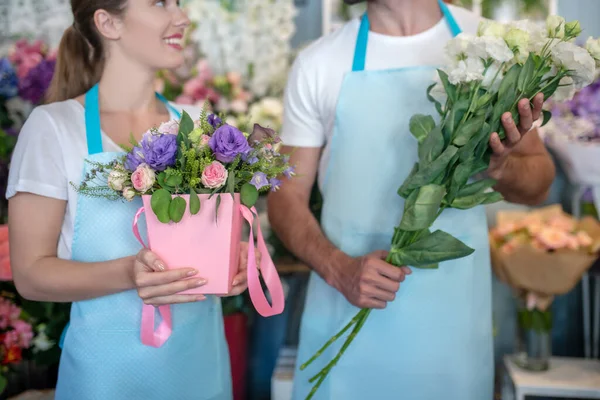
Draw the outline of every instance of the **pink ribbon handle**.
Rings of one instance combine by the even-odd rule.
[[[248,251],[248,263],[247,270],[248,288],[251,300],[255,308],[260,315],[264,317],[269,317],[283,313],[285,302],[282,284],[274,264],[271,258],[265,243],[259,223],[257,225],[257,234],[258,248],[261,254],[260,272],[266,285],[271,297],[271,303],[270,305],[262,289],[259,276],[255,255],[253,228],[254,215],[258,213],[254,207],[250,209],[243,205],[239,205],[243,217],[249,223],[250,227]]]
[[[155,307],[143,303],[141,321],[141,328],[140,332],[141,340],[144,345],[155,347],[157,348],[162,346],[168,339],[172,332],[172,325],[171,310],[169,305],[158,306],[158,309],[161,316],[162,320],[158,327],[155,330]],[[144,248],[148,248],[142,239],[139,231],[138,222],[141,215],[145,210],[142,206],[135,215],[133,222],[133,232],[136,238]]]

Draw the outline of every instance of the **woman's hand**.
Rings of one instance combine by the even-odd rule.
[[[235,296],[240,294],[244,292],[247,288],[247,278],[248,256],[248,242],[241,242],[240,250],[239,265],[239,270],[234,279],[232,283],[233,285],[231,292],[223,297]],[[255,248],[255,257],[257,266],[260,266],[261,256],[260,252]]]
[[[185,268],[170,270],[166,270],[165,265],[156,255],[149,250],[143,249],[137,255],[134,262],[133,271],[133,280],[137,289],[139,297],[143,300],[145,304],[156,306],[170,304],[195,302],[207,299],[204,295],[196,294],[179,294],[180,292],[202,286],[206,284],[206,280],[198,277],[194,277],[198,271],[192,268]]]

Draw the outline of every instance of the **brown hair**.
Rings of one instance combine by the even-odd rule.
[[[53,78],[47,93],[47,102],[62,101],[76,97],[85,93],[100,80],[104,65],[105,55],[102,38],[95,25],[94,18],[95,12],[100,9],[105,10],[114,15],[121,15],[125,9],[127,0],[71,0],[71,5],[74,21],[73,25],[66,29],[61,40],[58,51],[57,62]]]

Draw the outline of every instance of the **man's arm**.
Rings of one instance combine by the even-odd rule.
[[[290,154],[290,163],[296,166],[297,176],[283,184],[280,190],[269,195],[268,200],[268,213],[272,228],[279,238],[289,250],[314,270],[330,285],[338,290],[353,304],[358,307],[375,308],[384,308],[387,302],[393,300],[401,282],[410,270],[406,268],[397,268],[382,261],[386,254],[382,251],[373,253],[365,257],[353,258],[347,255],[334,246],[325,236],[309,207],[310,196],[316,177],[321,149],[308,147],[300,148],[282,147],[281,153]]]

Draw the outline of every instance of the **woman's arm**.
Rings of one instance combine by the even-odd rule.
[[[11,262],[15,284],[20,294],[27,299],[38,301],[70,302],[99,297],[135,288],[147,304],[164,304],[197,301],[205,298],[200,295],[177,295],[180,291],[205,284],[203,279],[184,279],[195,275],[197,271],[191,268],[164,271],[164,264],[152,252],[143,250],[138,255],[105,262],[85,263],[66,260],[57,258],[57,245],[65,213],[66,201],[54,199],[29,193],[19,193],[9,200],[9,227]]]

